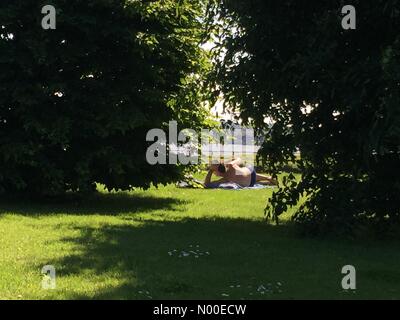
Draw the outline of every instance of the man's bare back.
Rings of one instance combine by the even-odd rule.
[[[233,166],[228,166],[225,177],[223,177],[229,181],[227,182],[232,182],[237,184],[243,187],[247,187],[250,186],[251,182],[251,171],[249,168],[245,167],[241,167],[237,165],[231,165]]]
[[[236,159],[226,164],[214,164],[210,166],[210,169],[206,177],[204,184],[207,187],[217,187],[223,183],[235,183],[243,187],[247,187],[252,186],[257,182],[264,184],[268,184],[277,185],[277,181],[271,177],[257,174],[254,170],[246,167],[241,167],[242,162],[241,159]],[[212,173],[218,176],[223,178],[214,182],[211,182]]]

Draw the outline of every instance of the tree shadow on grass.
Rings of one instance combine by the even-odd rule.
[[[281,227],[273,227],[261,222],[241,219],[194,219],[188,218],[177,221],[137,220],[133,217],[129,217],[130,222],[141,222],[140,226],[124,225],[96,228],[77,228],[81,237],[67,237],[62,240],[79,246],[78,253],[55,262],[59,276],[68,277],[81,275],[82,270],[89,270],[93,277],[118,275],[121,284],[104,288],[94,295],[72,294],[69,298],[78,299],[94,298],[99,299],[145,299],[150,297],[156,299],[187,299],[208,298],[210,293],[214,298],[222,297],[220,290],[230,281],[244,277],[257,279],[265,271],[258,261],[249,270],[247,266],[252,260],[258,260],[253,254],[267,241],[287,234]],[[257,272],[251,272],[255,268]]]
[[[72,195],[67,195],[61,198],[50,200],[35,200],[37,201],[28,200],[0,198],[0,214],[11,213],[26,216],[51,215],[58,214],[85,215],[117,215],[127,213],[144,213],[162,209],[169,210],[180,210],[179,206],[187,202],[171,197],[159,197],[138,195],[120,192],[122,193],[99,193],[83,198]]]
[[[397,267],[400,255],[393,250],[385,250],[379,245],[373,248],[357,244],[350,245],[345,242],[332,242],[315,239],[298,238],[289,226],[274,226],[258,221],[241,219],[210,218],[206,219],[183,219],[179,221],[160,221],[149,219],[138,226],[120,224],[101,228],[77,228],[80,237],[67,237],[62,240],[73,244],[78,247],[77,253],[53,262],[57,269],[59,277],[92,277],[93,279],[114,278],[119,284],[105,285],[91,293],[70,292],[66,295],[72,299],[251,299],[344,298],[340,285],[342,276],[341,267],[351,262],[357,265],[363,278],[363,290],[360,295],[351,297],[368,298],[400,298],[400,272]],[[369,277],[371,272],[376,276],[376,269],[383,275],[377,278]]]
[[[360,289],[350,298],[400,298],[400,280],[398,244],[378,242],[366,243],[351,243],[344,241],[300,237],[290,225],[272,226],[263,221],[240,218],[203,217],[197,219],[184,216],[187,202],[180,199],[119,193],[115,194],[99,194],[78,202],[74,197],[53,203],[0,202],[0,214],[10,213],[26,216],[66,214],[77,215],[115,215],[102,224],[79,223],[80,218],[63,226],[65,234],[53,242],[46,243],[47,248],[53,251],[59,248],[70,248],[68,252],[50,261],[46,258],[35,257],[33,269],[40,270],[43,265],[50,264],[55,266],[57,271],[57,291],[41,293],[43,298],[55,299],[59,297],[75,299],[286,299],[347,298],[340,286],[342,276],[341,269],[344,265],[351,264],[357,267],[357,278],[362,279]],[[179,211],[179,215],[165,214],[160,220],[160,211]],[[47,224],[46,228],[60,228],[58,221],[55,225]],[[204,208],[205,213],[210,212],[211,208]],[[144,216],[135,213],[149,213]]]

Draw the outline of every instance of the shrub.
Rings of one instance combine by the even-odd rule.
[[[146,132],[152,128],[163,128],[168,121],[173,119],[183,126],[200,127],[208,116],[201,104],[204,98],[199,85],[207,66],[207,57],[199,46],[203,33],[199,18],[204,11],[203,2],[169,1],[90,0],[54,0],[47,2],[35,0],[15,1],[3,0],[0,5],[0,193],[22,193],[51,195],[63,193],[68,190],[84,192],[94,190],[96,182],[105,184],[108,189],[126,190],[135,187],[144,187],[177,179],[182,169],[177,166],[149,166],[146,161]],[[52,4],[57,9],[57,23],[55,31],[41,29],[42,6]]]
[[[271,132],[266,138],[261,154],[266,167],[277,173],[289,162],[294,162],[301,171],[302,179],[297,182],[293,175],[286,178],[283,185],[274,195],[267,208],[267,215],[276,219],[291,206],[300,205],[293,219],[305,227],[308,231],[321,233],[328,231],[353,232],[359,225],[378,226],[380,230],[400,220],[400,41],[400,0],[352,1],[357,13],[357,30],[344,30],[341,26],[343,1],[324,1],[256,0],[246,1],[218,0],[212,15],[219,14],[219,22],[224,28],[214,26],[221,39],[220,48],[225,51],[212,80],[224,95],[227,104],[238,109],[243,119],[259,128],[265,127],[264,118],[269,117],[275,122]],[[295,158],[294,153],[298,147],[301,152],[301,158]]]

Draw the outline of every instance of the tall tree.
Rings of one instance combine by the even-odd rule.
[[[274,121],[273,129],[266,137],[261,156],[267,168],[278,173],[288,161],[295,162],[301,170],[302,180],[297,182],[293,176],[286,177],[283,185],[273,196],[267,208],[267,214],[277,219],[289,206],[300,205],[293,219],[314,232],[336,231],[351,232],[364,225],[389,226],[400,221],[400,123],[400,0],[351,1],[356,10],[356,29],[345,30],[342,26],[342,8],[349,3],[344,1],[276,0],[216,0],[211,14],[219,50],[217,57],[218,65],[213,80],[214,88],[223,93],[227,104],[239,110],[242,118],[260,129],[265,127],[264,121],[268,117]],[[294,154],[298,147],[301,152],[301,158],[297,160]]]
[[[153,128],[164,128],[170,120],[176,120],[180,126],[201,127],[208,115],[203,105],[205,98],[200,85],[208,66],[208,57],[199,45],[204,36],[202,18],[205,9],[203,1],[166,0],[152,1],[108,0],[54,0],[50,2],[38,0],[15,1],[3,0],[0,6],[0,193],[57,194],[70,190],[83,192],[93,190],[96,182],[105,184],[108,189],[129,189],[133,187],[147,187],[151,184],[165,183],[178,178],[182,169],[178,166],[150,166],[146,160],[146,133]],[[56,8],[56,30],[42,28],[42,7],[49,4]]]

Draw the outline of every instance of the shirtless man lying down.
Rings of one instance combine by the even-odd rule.
[[[224,164],[223,163],[217,164],[212,164],[206,177],[203,185],[207,188],[214,188],[218,187],[221,183],[235,183],[243,187],[253,187],[256,183],[272,185],[276,185],[278,184],[276,180],[269,176],[261,175],[256,173],[255,169],[251,167],[241,167],[242,161],[241,159],[236,159]],[[222,178],[218,180],[211,183],[211,178],[213,174]]]

